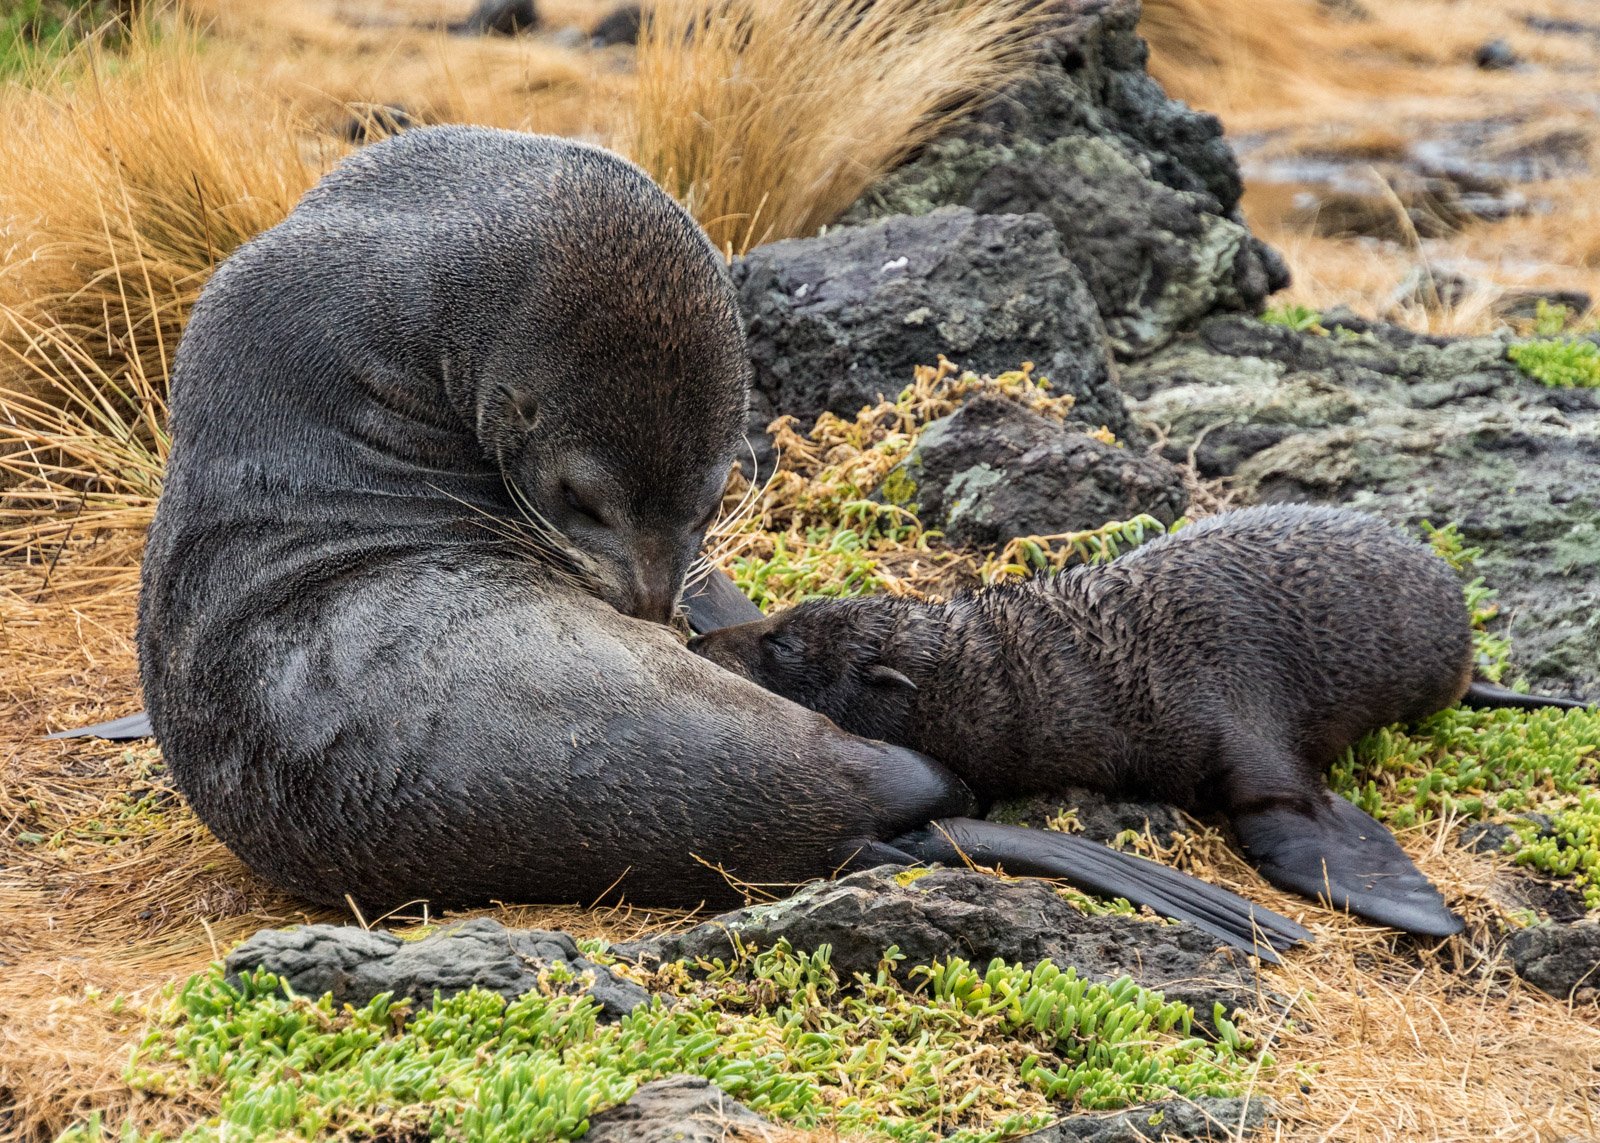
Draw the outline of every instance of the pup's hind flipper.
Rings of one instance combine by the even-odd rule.
[[[1556,708],[1561,709],[1587,709],[1594,704],[1585,701],[1520,693],[1483,680],[1474,680],[1461,700],[1462,705],[1483,709],[1507,708],[1524,709]]]
[[[1267,880],[1278,887],[1323,900],[1331,906],[1397,929],[1422,936],[1445,937],[1462,931],[1463,922],[1448,909],[1441,894],[1406,855],[1387,828],[1343,798],[1332,794],[1313,817],[1286,806],[1235,815],[1231,821],[1246,853]]]
[[[1155,862],[1122,853],[1086,839],[1049,830],[1027,829],[974,819],[948,817],[895,839],[888,846],[922,861],[959,865],[966,857],[980,863],[1000,865],[1009,874],[1061,879],[1085,891],[1150,906],[1157,913],[1190,923],[1227,944],[1259,956],[1265,963],[1280,963],[1275,952],[1312,939],[1309,932],[1291,920],[1235,894]]]

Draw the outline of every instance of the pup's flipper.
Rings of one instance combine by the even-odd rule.
[[[1342,797],[1331,795],[1314,817],[1286,807],[1236,815],[1231,821],[1245,852],[1267,880],[1278,887],[1323,900],[1331,906],[1397,929],[1422,936],[1445,937],[1462,931],[1464,922],[1449,910],[1439,892],[1406,855],[1387,828]]]
[[[1483,709],[1509,708],[1524,709],[1556,708],[1561,709],[1587,709],[1595,704],[1584,701],[1519,693],[1483,680],[1474,680],[1461,700],[1462,705]]]
[[[84,727],[60,731],[48,735],[46,739],[62,739],[82,737],[95,737],[115,741],[125,741],[153,736],[153,731],[147,714],[142,711],[129,716]]]
[[[968,818],[945,818],[891,841],[889,845],[922,861],[959,864],[966,858],[981,864],[999,865],[1009,874],[1061,879],[1091,894],[1123,898],[1175,919],[1186,921],[1231,946],[1259,956],[1267,963],[1280,963],[1275,951],[1312,939],[1311,934],[1293,921],[1232,893],[1162,865],[1076,836],[1045,830],[1028,829]]]
[[[702,579],[686,587],[682,598],[690,627],[695,634],[704,634],[724,627],[761,620],[764,616],[758,607],[745,596],[732,579],[715,567]]]

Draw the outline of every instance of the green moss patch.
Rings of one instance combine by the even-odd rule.
[[[666,967],[652,982],[666,992],[618,1023],[601,1026],[593,999],[563,994],[564,980],[508,1003],[497,995],[473,990],[418,1011],[382,996],[360,1009],[284,994],[275,978],[265,972],[230,986],[218,968],[189,980],[137,1053],[128,1075],[135,1088],[221,1110],[183,1135],[185,1140],[413,1136],[493,1141],[579,1138],[595,1113],[626,1100],[640,1084],[671,1073],[697,1073],[771,1119],[881,1139],[978,1143],[1035,1128],[1073,1109],[1114,1108],[1165,1097],[1237,1094],[1248,1072],[1271,1064],[1218,1012],[1219,1041],[1192,1035],[1193,1012],[1125,979],[1106,985],[1088,983],[1046,961],[1030,970],[996,961],[985,969],[957,960],[894,974],[892,949],[874,978],[841,983],[824,950],[806,957],[780,947],[727,964]],[[70,1136],[79,1141],[104,1137],[93,1122]]]

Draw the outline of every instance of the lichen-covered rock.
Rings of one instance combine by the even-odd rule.
[[[1048,958],[1063,969],[1073,965],[1086,980],[1111,981],[1124,975],[1191,1006],[1202,1020],[1209,1019],[1215,1001],[1229,1010],[1254,1003],[1256,978],[1247,958],[1219,947],[1215,939],[1186,924],[1160,924],[1123,915],[1090,916],[1080,912],[1040,880],[1008,881],[970,870],[938,870],[920,875],[885,867],[807,886],[786,900],[728,913],[688,931],[614,947],[615,954],[649,962],[732,957],[736,942],[765,949],[783,940],[802,953],[831,945],[833,965],[842,978],[875,972],[884,951],[894,944],[912,966],[958,957],[983,966],[996,957],[1030,966]]]
[[[1248,232],[1236,210],[1243,185],[1218,120],[1168,98],[1145,71],[1146,49],[1137,34],[1138,0],[1090,0],[1066,6],[1028,79],[1004,93],[974,119],[874,186],[845,216],[846,221],[926,211],[954,203],[986,213],[1042,212],[1060,232],[1067,255],[1083,271],[1116,350],[1125,357],[1147,354],[1202,317],[1221,310],[1258,310],[1265,296],[1289,282],[1282,259]]]
[[[618,1018],[649,999],[647,991],[583,957],[567,933],[510,929],[482,917],[455,925],[414,941],[352,926],[305,925],[283,930],[262,930],[238,946],[225,960],[229,977],[260,968],[272,972],[297,994],[316,996],[330,992],[335,1002],[363,1005],[384,991],[426,1003],[476,987],[513,999],[546,983],[572,992],[587,991],[601,1004],[604,1017]]]
[[[1572,923],[1545,923],[1514,933],[1507,948],[1516,973],[1535,987],[1559,998],[1592,999],[1600,990],[1600,924],[1590,921]]]
[[[1110,380],[1108,358],[1094,305],[1050,224],[1040,216],[984,216],[951,208],[918,218],[901,218],[758,247],[732,267],[754,370],[751,420],[754,438],[776,416],[789,413],[807,424],[825,409],[847,417],[882,397],[893,397],[912,381],[914,367],[945,355],[970,370],[998,373],[1032,360],[1051,381],[1053,394],[1073,394],[1081,418],[1126,432],[1128,421],[1121,397]]]
[[[735,1143],[740,1140],[759,1140],[770,1138],[770,1123],[730,1097],[703,1077],[676,1074],[641,1086],[627,1102],[593,1116],[585,1140],[589,1143]]]
[[[1017,1143],[1156,1143],[1163,1140],[1232,1140],[1251,1136],[1265,1124],[1271,1109],[1263,1099],[1200,1097],[1192,1099],[1165,1100],[1107,1114],[1087,1113],[1072,1116],[1021,1139]]]
[[[884,482],[880,493],[915,510],[924,526],[941,530],[952,544],[981,547],[997,546],[1017,536],[1050,535],[1093,528],[1146,512],[1169,524],[1183,512],[1188,501],[1181,474],[1174,465],[1141,449],[1115,446],[1037,413],[1006,397],[987,394],[974,397],[952,414],[927,425],[910,454]]]
[[[1512,635],[1517,665],[1537,690],[1553,694],[1600,695],[1600,390],[1550,389],[1523,375],[1506,357],[1506,341],[1496,338],[1446,340],[1330,313],[1317,331],[1298,331],[1241,317],[1216,317],[1165,350],[1124,370],[1122,381],[1137,419],[1168,434],[1168,457],[1193,453],[1203,475],[1229,477],[1246,498],[1261,501],[1320,501],[1346,503],[1404,525],[1457,523],[1466,542],[1484,550],[1475,568],[1499,594],[1503,625]]]

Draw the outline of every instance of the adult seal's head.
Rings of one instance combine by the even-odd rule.
[[[359,528],[466,519],[511,520],[619,611],[659,621],[668,618],[739,449],[748,370],[739,318],[722,259],[690,216],[635,166],[608,152],[568,141],[478,128],[448,127],[410,132],[355,154],[308,194],[287,220],[237,253],[214,276],[187,330],[174,381],[175,453],[167,488],[192,524],[203,500],[231,493],[263,505],[263,518],[291,521],[307,511],[306,494],[336,489],[342,514],[364,496]],[[204,434],[181,431],[203,419]]]

